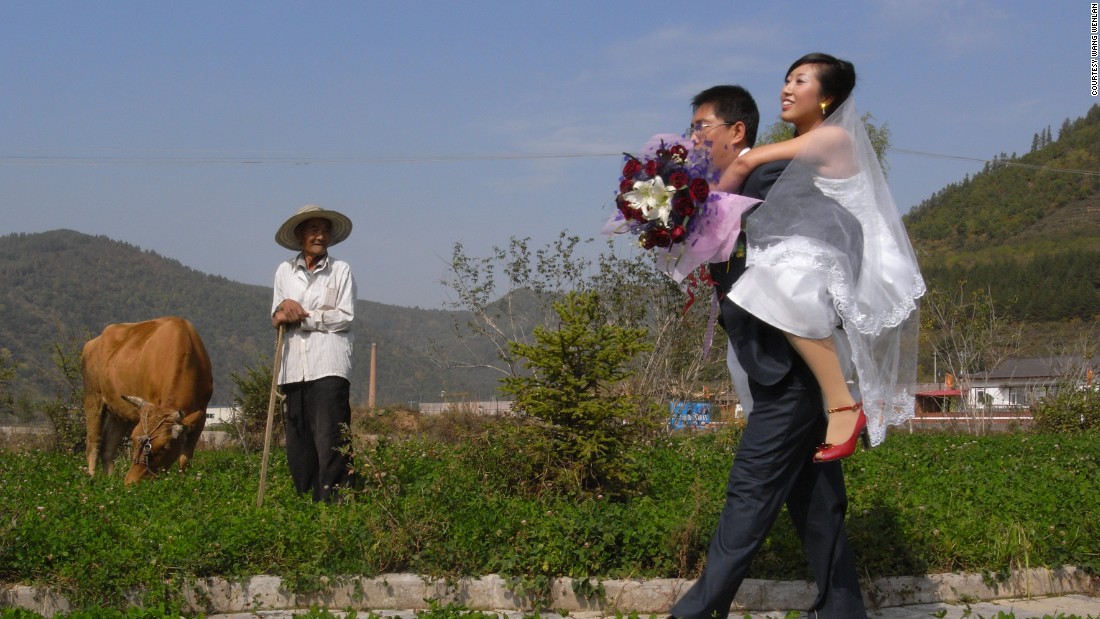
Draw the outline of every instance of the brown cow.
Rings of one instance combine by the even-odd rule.
[[[108,325],[100,335],[85,344],[82,355],[85,413],[87,425],[87,458],[89,474],[94,475],[98,460],[110,475],[115,455],[126,433],[132,433],[132,465],[123,482],[128,485],[163,472],[178,458],[180,472],[186,469],[205,424],[207,406],[212,394],[213,384],[210,361],[202,340],[187,319],[163,317],[151,321]]]

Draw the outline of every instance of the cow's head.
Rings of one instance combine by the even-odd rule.
[[[128,486],[145,478],[152,478],[168,469],[179,458],[184,445],[190,433],[203,430],[201,423],[205,421],[204,411],[197,411],[187,415],[181,410],[175,410],[161,407],[135,396],[123,396],[123,399],[139,408],[138,422],[131,435],[132,447],[132,464],[123,483]]]

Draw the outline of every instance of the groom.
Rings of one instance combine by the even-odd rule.
[[[709,547],[706,565],[698,580],[673,606],[670,613],[677,619],[726,618],[738,589],[784,502],[798,532],[819,590],[810,617],[849,619],[867,617],[844,524],[847,501],[840,462],[815,463],[811,460],[817,446],[823,441],[827,424],[819,387],[807,366],[792,348],[782,332],[750,315],[724,296],[745,269],[743,236],[728,261],[709,265],[720,301],[721,321],[729,339],[728,363],[736,391],[749,414],[729,476],[726,500]],[[697,147],[709,148],[714,164],[721,170],[755,143],[760,114],[751,95],[738,85],[710,87],[694,97],[691,138]],[[776,162],[754,169],[739,194],[764,199],[789,162]],[[848,218],[856,231],[860,226],[846,210],[823,196],[816,197],[837,210],[837,219]],[[744,225],[751,230],[751,214]]]

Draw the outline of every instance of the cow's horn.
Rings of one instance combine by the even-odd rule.
[[[177,410],[176,412],[175,419],[175,423],[179,423],[182,422],[183,418],[184,418],[185,414],[183,410]]]
[[[122,395],[121,397],[128,402],[140,408],[147,404],[145,400],[141,398],[136,396]]]

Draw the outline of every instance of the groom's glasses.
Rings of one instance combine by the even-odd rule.
[[[726,122],[706,124],[700,122],[689,126],[686,136],[690,137],[703,137],[706,131],[712,128],[720,126],[729,126],[736,123],[730,122]]]

